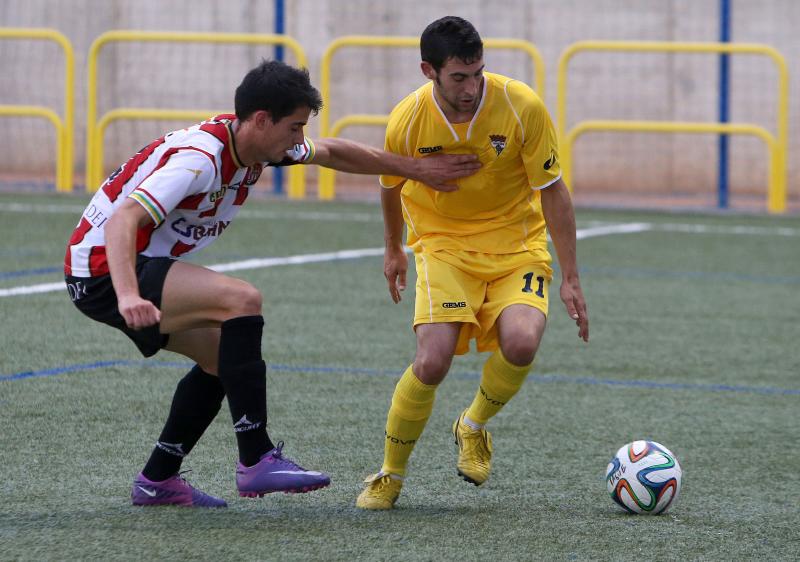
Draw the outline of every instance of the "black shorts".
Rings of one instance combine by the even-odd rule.
[[[130,338],[145,357],[150,357],[167,345],[169,336],[160,332],[158,324],[139,330],[134,330],[128,327],[119,312],[117,298],[109,275],[91,278],[77,277],[66,275],[65,280],[70,297],[77,308],[84,314],[94,320],[111,326],[120,330]],[[153,258],[138,255],[136,266],[137,277],[141,297],[150,301],[160,309],[164,282],[167,274],[175,260],[163,257]]]

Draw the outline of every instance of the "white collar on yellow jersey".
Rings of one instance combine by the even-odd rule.
[[[471,120],[464,140],[469,140],[470,138],[473,126],[477,120],[485,103],[487,94],[487,86],[489,78],[484,74],[483,89],[480,102]],[[448,119],[436,100],[434,92],[435,86],[432,84],[430,92],[431,98],[434,105],[441,115],[451,132],[456,142],[460,142],[462,140]]]

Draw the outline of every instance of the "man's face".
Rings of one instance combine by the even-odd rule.
[[[272,162],[280,162],[285,157],[285,153],[296,145],[304,143],[304,127],[307,123],[310,116],[311,109],[307,107],[298,107],[293,113],[274,123],[268,111],[256,116],[256,120],[259,136],[260,160]]]
[[[435,87],[439,97],[455,111],[459,113],[473,113],[477,108],[480,101],[483,87],[483,77],[484,63],[482,57],[468,65],[458,58],[449,58],[437,73],[428,62],[422,62],[423,73],[430,79],[434,80]]]

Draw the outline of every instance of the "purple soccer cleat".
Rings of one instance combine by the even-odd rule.
[[[223,500],[207,494],[193,487],[181,476],[177,475],[160,482],[155,482],[148,479],[140,472],[134,480],[131,494],[132,504],[138,506],[171,505],[190,507],[202,507],[206,508],[227,507],[227,503]]]
[[[263,455],[258,463],[250,467],[245,467],[241,462],[237,463],[236,480],[240,496],[245,497],[261,497],[268,493],[281,491],[287,493],[303,493],[326,487],[330,484],[330,477],[324,473],[306,470],[282,455],[283,442],[281,440],[276,447]]]

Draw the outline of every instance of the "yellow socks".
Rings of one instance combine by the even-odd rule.
[[[422,433],[433,408],[437,385],[428,385],[421,382],[414,374],[410,365],[404,373],[395,388],[387,418],[385,433],[385,453],[381,473],[404,477],[408,460],[415,445]],[[466,412],[467,421],[482,427],[492,417],[516,394],[521,387],[532,365],[518,366],[511,364],[498,349],[488,359],[484,366],[479,389],[471,405]]]
[[[433,408],[436,390],[439,385],[429,385],[422,383],[414,374],[410,365],[397,383],[392,399],[392,403],[388,413],[385,434],[385,455],[381,472],[404,476],[407,463],[410,455],[417,440],[421,435]]]
[[[479,429],[492,417],[498,413],[502,408],[517,392],[521,387],[532,365],[520,366],[512,365],[503,355],[499,349],[489,357],[484,366],[478,392],[466,413],[468,421],[478,425],[472,429]]]

